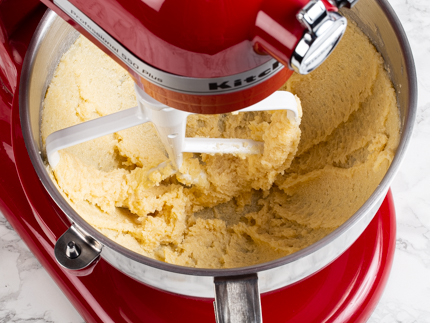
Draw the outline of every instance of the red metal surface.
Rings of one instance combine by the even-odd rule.
[[[58,285],[87,322],[214,322],[212,300],[188,298],[159,291],[144,285],[122,274],[101,259],[92,272],[86,276],[75,276],[65,271],[55,262],[53,248],[55,238],[66,229],[62,214],[45,191],[33,169],[24,145],[19,120],[17,100],[18,90],[11,92],[5,85],[0,90],[0,208],[8,220]],[[261,296],[264,322],[365,322],[378,302],[389,275],[393,257],[395,242],[395,217],[392,196],[389,192],[377,214],[363,234],[347,251],[331,264],[314,275],[286,288]],[[9,59],[14,65],[1,65],[15,70],[18,82],[22,56],[41,13],[36,11],[33,16],[26,19],[26,25],[15,30],[8,40],[1,39],[1,51],[8,47],[11,51],[3,53],[2,60],[10,53],[15,52]],[[21,179],[26,189],[25,194],[16,170],[18,161]],[[10,70],[2,74],[2,85],[11,80],[4,79]],[[11,84],[11,88],[16,89],[17,83]]]
[[[16,89],[18,73],[15,63],[21,64],[25,53],[26,47],[25,43],[29,40],[24,38],[31,37],[32,33],[25,33],[24,35],[18,36],[17,34],[22,33],[18,28],[23,20],[30,26],[35,23],[38,19],[34,21],[34,12],[40,10],[36,7],[41,6],[39,0],[0,0],[0,87],[11,95]],[[11,37],[13,35],[16,37]]]

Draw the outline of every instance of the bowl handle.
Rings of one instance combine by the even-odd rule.
[[[215,291],[215,300],[214,305],[216,321],[218,323],[262,323],[261,306],[258,282],[258,277],[256,273],[247,275],[227,277],[214,277]]]

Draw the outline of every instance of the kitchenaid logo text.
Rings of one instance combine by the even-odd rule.
[[[272,65],[272,66],[266,69],[257,75],[251,75],[244,77],[246,78],[241,78],[233,80],[229,80],[221,82],[215,82],[209,83],[209,90],[215,91],[216,90],[229,89],[233,88],[242,87],[245,85],[253,83],[257,81],[265,78],[271,74],[275,71],[280,67],[280,63],[276,61]]]

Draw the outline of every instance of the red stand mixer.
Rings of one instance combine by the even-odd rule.
[[[37,1],[25,1],[25,6],[15,16],[17,2],[4,1],[0,3],[2,45],[0,52],[2,91],[2,147],[0,206],[8,219],[87,321],[146,321],[150,322],[191,321],[202,322],[215,321],[211,297],[216,296],[217,322],[232,322],[261,321],[261,313],[265,321],[282,322],[364,321],[369,316],[381,294],[390,269],[394,247],[395,228],[394,211],[390,194],[383,200],[410,136],[416,102],[416,90],[414,69],[405,37],[387,4],[379,0],[370,7],[389,16],[398,34],[397,45],[405,56],[402,61],[407,70],[406,75],[394,74],[394,83],[401,85],[407,94],[400,101],[404,125],[399,151],[384,181],[357,215],[319,243],[290,256],[268,264],[228,270],[191,269],[158,262],[152,259],[142,259],[106,238],[101,237],[62,200],[46,180],[46,173],[36,145],[30,148],[28,143],[36,140],[38,119],[31,112],[24,116],[22,112],[38,95],[28,84],[39,74],[46,73],[38,67],[38,56],[43,57],[43,44],[31,43],[25,64],[32,62],[32,69],[21,69],[22,61],[30,39],[43,10]],[[96,1],[44,1],[44,3],[95,43],[130,72],[139,88],[166,106],[194,113],[222,113],[241,109],[258,103],[276,91],[292,73],[289,67],[301,73],[308,73],[318,66],[337,44],[346,27],[346,19],[336,13],[337,7],[350,6],[357,1],[283,1],[243,3],[193,1],[182,4],[177,1],[105,1],[102,6]],[[43,34],[47,29],[54,30],[58,20],[51,11],[36,32],[36,36],[65,39],[61,33],[54,35]],[[73,273],[58,266],[54,258],[54,253],[60,263],[70,269],[82,269]],[[152,289],[144,284],[186,296],[178,296]],[[361,19],[370,13],[363,8],[363,13],[352,18]],[[21,75],[20,102],[18,107],[18,80]],[[108,297],[107,285],[114,290],[115,297]],[[262,295],[262,313],[259,304],[259,291]],[[310,261],[313,265],[311,272],[306,268]],[[100,281],[100,277],[107,279],[109,284]]]

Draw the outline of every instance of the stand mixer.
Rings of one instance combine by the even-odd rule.
[[[191,28],[185,30],[183,37],[176,36],[170,39],[171,29],[167,32],[163,29],[167,21],[155,16],[163,11],[166,1],[153,1],[140,4],[152,13],[154,20],[148,20],[146,25],[148,29],[125,25],[126,20],[136,22],[135,15],[145,9],[131,9],[127,1],[105,2],[103,8],[92,2],[79,3],[79,1],[46,1],[46,4],[94,42],[105,43],[101,47],[117,61],[128,69],[136,82],[139,101],[144,101],[143,105],[164,105],[160,110],[173,108],[191,113],[222,113],[237,110],[257,104],[277,90],[292,73],[271,57],[302,73],[307,73],[316,67],[331,51],[342,34],[345,27],[345,19],[334,13],[336,7],[327,2],[313,1],[309,4],[296,2],[286,11],[280,10],[286,3],[278,3],[273,7],[261,5],[262,11],[254,10],[252,22],[253,37],[246,36],[244,41],[225,41],[227,45],[233,42],[239,44],[235,49],[215,47],[222,41],[215,37],[208,39],[208,34],[217,33],[216,27],[205,31],[195,28],[196,32],[202,32],[202,42],[206,48],[200,52],[191,46],[194,41],[187,36]],[[217,302],[216,311],[219,322],[229,321],[223,317],[225,305],[229,303],[228,294],[225,303],[217,300],[231,287],[228,281],[221,279],[215,279]],[[140,47],[135,41],[133,27],[136,33],[165,49],[158,52],[162,54],[156,55],[149,50],[138,55]],[[253,298],[248,313],[253,313],[255,322],[261,320],[261,311],[259,307],[258,287],[255,282],[250,285],[258,289],[245,289]],[[68,241],[60,238],[59,243],[72,254],[75,246],[69,246]],[[176,169],[181,167],[174,149],[171,158]],[[279,17],[284,17],[288,11],[291,18],[285,27]],[[105,243],[104,254],[111,262],[109,251],[109,243]],[[355,4],[355,1],[336,2],[338,6]],[[163,41],[154,39],[158,27]],[[213,273],[204,279],[213,285]],[[176,7],[170,9],[169,20],[177,11]],[[162,55],[174,52],[173,61]],[[207,17],[202,17],[202,23],[214,23]],[[174,41],[188,43],[189,47],[182,47]],[[266,287],[263,280],[263,292],[274,290]],[[201,12],[201,8],[189,11],[196,14]],[[258,143],[249,143],[245,147],[251,147],[255,144],[258,150]],[[82,225],[80,229],[91,232],[89,228]],[[176,274],[184,276],[189,275],[178,270]],[[28,75],[24,73],[22,79],[24,83]],[[373,202],[372,208],[379,207],[378,203]],[[243,4],[240,8],[254,9]],[[157,27],[153,26],[154,21],[162,25]],[[120,39],[124,47],[113,39]],[[229,276],[230,272],[227,272],[219,276]],[[230,61],[225,57],[237,57]],[[323,37],[325,30],[331,31]],[[52,162],[55,166],[55,153]],[[241,274],[248,275],[245,269]],[[288,37],[278,38],[280,34]],[[52,151],[62,148],[57,146]],[[161,270],[164,265],[157,265]],[[230,9],[225,12],[236,12]],[[124,12],[130,15],[124,17]],[[92,260],[97,260],[98,254]]]
[[[129,71],[135,82],[138,106],[54,132],[46,140],[46,153],[50,166],[54,169],[61,159],[58,150],[147,122],[153,123],[169,157],[169,162],[160,165],[154,169],[170,166],[174,172],[181,171],[183,152],[200,153],[260,154],[264,148],[262,143],[244,139],[194,138],[185,138],[187,116],[191,113],[211,114],[238,111],[244,112],[285,109],[289,118],[294,122],[298,116],[297,105],[293,95],[287,92],[273,92],[282,86],[293,70],[305,75],[319,66],[336,46],[346,29],[346,19],[335,11],[346,4],[350,7],[357,1],[341,1],[333,4],[323,0],[266,1],[250,3],[209,2],[193,1],[186,3],[188,10],[181,10],[185,4],[175,1],[110,1],[103,4],[87,1],[53,0],[44,3],[63,16],[78,30],[82,30],[106,52]],[[234,292],[228,291],[226,283],[218,282],[215,286],[216,292],[215,311],[218,322],[261,321],[258,286],[254,281],[252,294],[258,299],[245,302],[239,300],[247,291]],[[81,269],[71,263],[79,261],[81,246],[77,245],[72,236],[65,235],[56,247],[56,257],[60,264],[71,269]],[[245,314],[235,314],[239,303],[248,305],[243,310]],[[246,8],[246,13],[242,13],[242,8]]]

